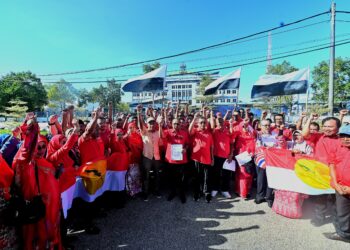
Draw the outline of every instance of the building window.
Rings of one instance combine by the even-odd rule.
[[[227,94],[231,94],[231,90],[227,90]]]
[[[232,90],[232,94],[236,94],[236,90]]]
[[[227,103],[230,103],[231,99],[227,99]]]
[[[178,91],[177,93],[178,97],[181,97],[181,91]]]
[[[231,101],[234,103],[236,103],[237,102],[235,98]]]

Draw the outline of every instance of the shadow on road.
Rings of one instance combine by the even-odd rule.
[[[96,221],[101,230],[100,235],[80,235],[76,243],[76,249],[115,249],[119,248],[132,249],[207,249],[213,246],[218,247],[228,241],[224,235],[259,229],[259,226],[253,225],[246,227],[227,228],[219,227],[222,222],[228,220],[234,216],[248,216],[266,213],[261,210],[254,212],[232,212],[232,208],[237,200],[216,200],[209,204],[202,200],[195,202],[188,197],[188,202],[182,205],[179,200],[175,199],[169,203],[165,198],[158,199],[153,197],[147,202],[137,199],[131,200],[124,209],[118,210],[110,210],[106,218],[102,218]]]

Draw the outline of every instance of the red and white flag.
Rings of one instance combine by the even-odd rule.
[[[301,155],[293,156],[291,151],[283,149],[270,148],[264,150],[266,164],[267,178],[269,187],[275,189],[291,191],[311,195],[330,194],[336,192],[331,187],[329,170],[328,166],[318,161],[312,157]]]

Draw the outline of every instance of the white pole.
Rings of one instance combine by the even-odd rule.
[[[334,96],[334,79],[335,51],[335,17],[336,13],[335,10],[336,6],[335,2],[332,2],[331,11],[331,37],[330,35],[331,41],[330,54],[329,73],[329,97],[328,104],[329,112],[329,116],[333,116]]]

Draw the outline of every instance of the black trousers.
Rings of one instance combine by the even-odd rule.
[[[260,168],[261,167],[256,167],[257,177],[257,187],[256,200],[259,200],[257,201],[264,199],[273,201],[274,198],[273,193],[273,189],[269,188],[268,185],[267,180],[266,169]]]
[[[214,166],[210,167],[209,170],[209,178],[210,188],[209,188],[211,191],[216,190],[214,191],[228,192],[229,190],[229,186],[231,177],[231,173],[232,171],[224,169],[223,170],[223,165],[226,160],[226,158],[216,157],[215,155],[214,160]]]
[[[205,164],[199,163],[201,162],[194,161],[195,166],[194,173],[194,178],[193,182],[194,188],[194,194],[196,195],[200,195],[205,194],[210,192],[208,185],[209,171],[208,171],[211,166]]]
[[[338,193],[336,193],[336,203],[335,201],[336,209],[336,213],[333,224],[334,224],[337,233],[342,237],[348,239],[350,239],[350,195],[345,196],[341,195]]]
[[[335,201],[335,195],[323,194],[325,195],[318,195],[312,198],[314,205],[315,218],[321,220],[325,219],[326,215],[327,215],[329,206],[330,206],[332,211],[332,215],[336,214],[335,213],[335,209],[334,205]]]
[[[141,167],[141,169],[143,180],[143,192],[147,194],[149,194],[150,184],[150,180],[151,174],[153,175],[154,179],[154,190],[155,192],[159,192],[160,180],[159,174],[161,163],[161,161],[159,160],[152,159],[152,160],[145,157],[143,157],[143,163]]]
[[[173,164],[169,163],[168,166],[169,166],[170,188],[171,192],[176,193],[178,189],[179,191],[179,192],[182,196],[185,192],[185,175],[184,171],[185,169],[185,165],[181,164]]]

